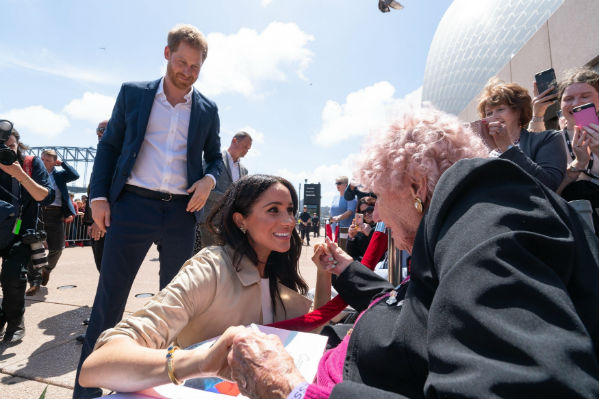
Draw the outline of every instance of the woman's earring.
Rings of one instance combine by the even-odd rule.
[[[242,226],[243,227],[239,227],[240,231],[244,234],[246,234],[247,230],[246,228]]]
[[[424,212],[423,211],[423,205],[422,200],[418,197],[416,197],[414,201],[414,206],[416,210],[420,213]]]

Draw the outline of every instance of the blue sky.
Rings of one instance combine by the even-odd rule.
[[[174,1],[74,1],[2,0],[3,23],[0,27],[0,118],[12,119],[24,142],[32,146],[60,145],[96,147],[95,127],[101,119],[108,118],[122,81],[154,80],[164,73],[166,64],[163,55],[167,31],[177,23],[189,23],[198,27],[208,38],[209,50],[196,87],[219,105],[222,147],[226,148],[235,132],[245,128],[255,137],[253,148],[243,160],[250,172],[282,175],[298,186],[298,182],[322,183],[322,205],[328,205],[335,191],[334,180],[337,175],[352,175],[353,165],[365,137],[376,132],[378,126],[401,99],[420,96],[428,50],[436,28],[451,0],[403,0],[404,9],[383,14],[377,9],[377,0],[329,1],[318,0]]]

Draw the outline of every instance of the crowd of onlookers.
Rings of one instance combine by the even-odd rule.
[[[26,272],[30,296],[47,283],[66,243],[90,236],[100,279],[77,371],[74,397],[100,396],[99,386],[127,392],[170,382],[179,385],[189,378],[216,375],[236,382],[242,394],[252,397],[435,397],[598,396],[598,72],[583,68],[572,69],[546,88],[535,82],[533,99],[521,85],[491,79],[482,90],[478,105],[479,119],[468,124],[429,105],[407,105],[388,127],[365,144],[352,179],[339,175],[325,230],[328,240],[311,248],[317,273],[315,300],[331,297],[331,285],[358,314],[354,320],[334,332],[337,337],[320,361],[315,381],[306,382],[278,340],[236,325],[276,324],[309,316],[308,287],[299,272],[299,257],[320,219],[305,206],[297,218],[299,201],[293,185],[283,177],[250,174],[239,162],[253,143],[247,132],[236,133],[228,150],[220,150],[218,108],[192,88],[207,53],[207,43],[197,28],[185,24],[170,31],[164,55],[168,62],[166,76],[155,81],[123,84],[110,120],[101,122],[97,130],[99,143],[88,197],[75,200],[65,186],[80,176],[52,150],[45,150],[40,158],[27,156],[18,131],[8,121],[0,120],[0,139],[4,140],[0,161],[1,241],[3,301],[0,322],[4,342],[20,341],[25,333],[23,319]],[[137,312],[121,320],[128,293],[145,254],[154,242],[160,251],[159,293]],[[372,244],[381,239],[385,225],[395,247],[410,254],[410,264],[395,286],[367,268],[392,260],[393,247],[373,257]],[[39,268],[31,263],[32,254],[41,248],[27,239],[44,229],[49,261]],[[553,102],[560,104],[559,129],[550,125],[546,111]],[[212,347],[194,348],[187,346],[223,334]],[[146,126],[136,120],[144,113]],[[204,153],[203,159],[185,156]]]

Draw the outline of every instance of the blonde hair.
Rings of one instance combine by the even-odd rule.
[[[203,59],[203,61],[206,60],[208,48],[208,44],[204,36],[195,26],[187,24],[178,24],[171,29],[168,33],[167,44],[171,52],[176,52],[180,44],[183,40],[189,45],[197,49],[201,50]]]
[[[58,157],[56,151],[52,149],[46,149],[41,153],[43,155],[47,155],[53,157],[55,161],[56,161]]]

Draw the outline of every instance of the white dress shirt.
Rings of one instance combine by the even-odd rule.
[[[193,87],[184,97],[186,102],[177,104],[173,107],[168,101],[163,89],[164,77],[159,84],[153,103],[145,135],[138,156],[127,183],[128,184],[152,190],[177,194],[186,194],[188,189],[187,174],[187,142],[192,103]]]
[[[230,153],[227,151],[227,159],[229,164],[229,168],[231,172],[232,178],[232,182],[235,182],[240,179],[241,172],[239,158],[237,162],[234,162],[232,157]]]
[[[60,190],[56,184],[54,177],[55,168],[50,173],[48,173],[49,179],[49,181],[55,191],[55,200],[49,205],[54,206],[62,206],[62,195]]]

